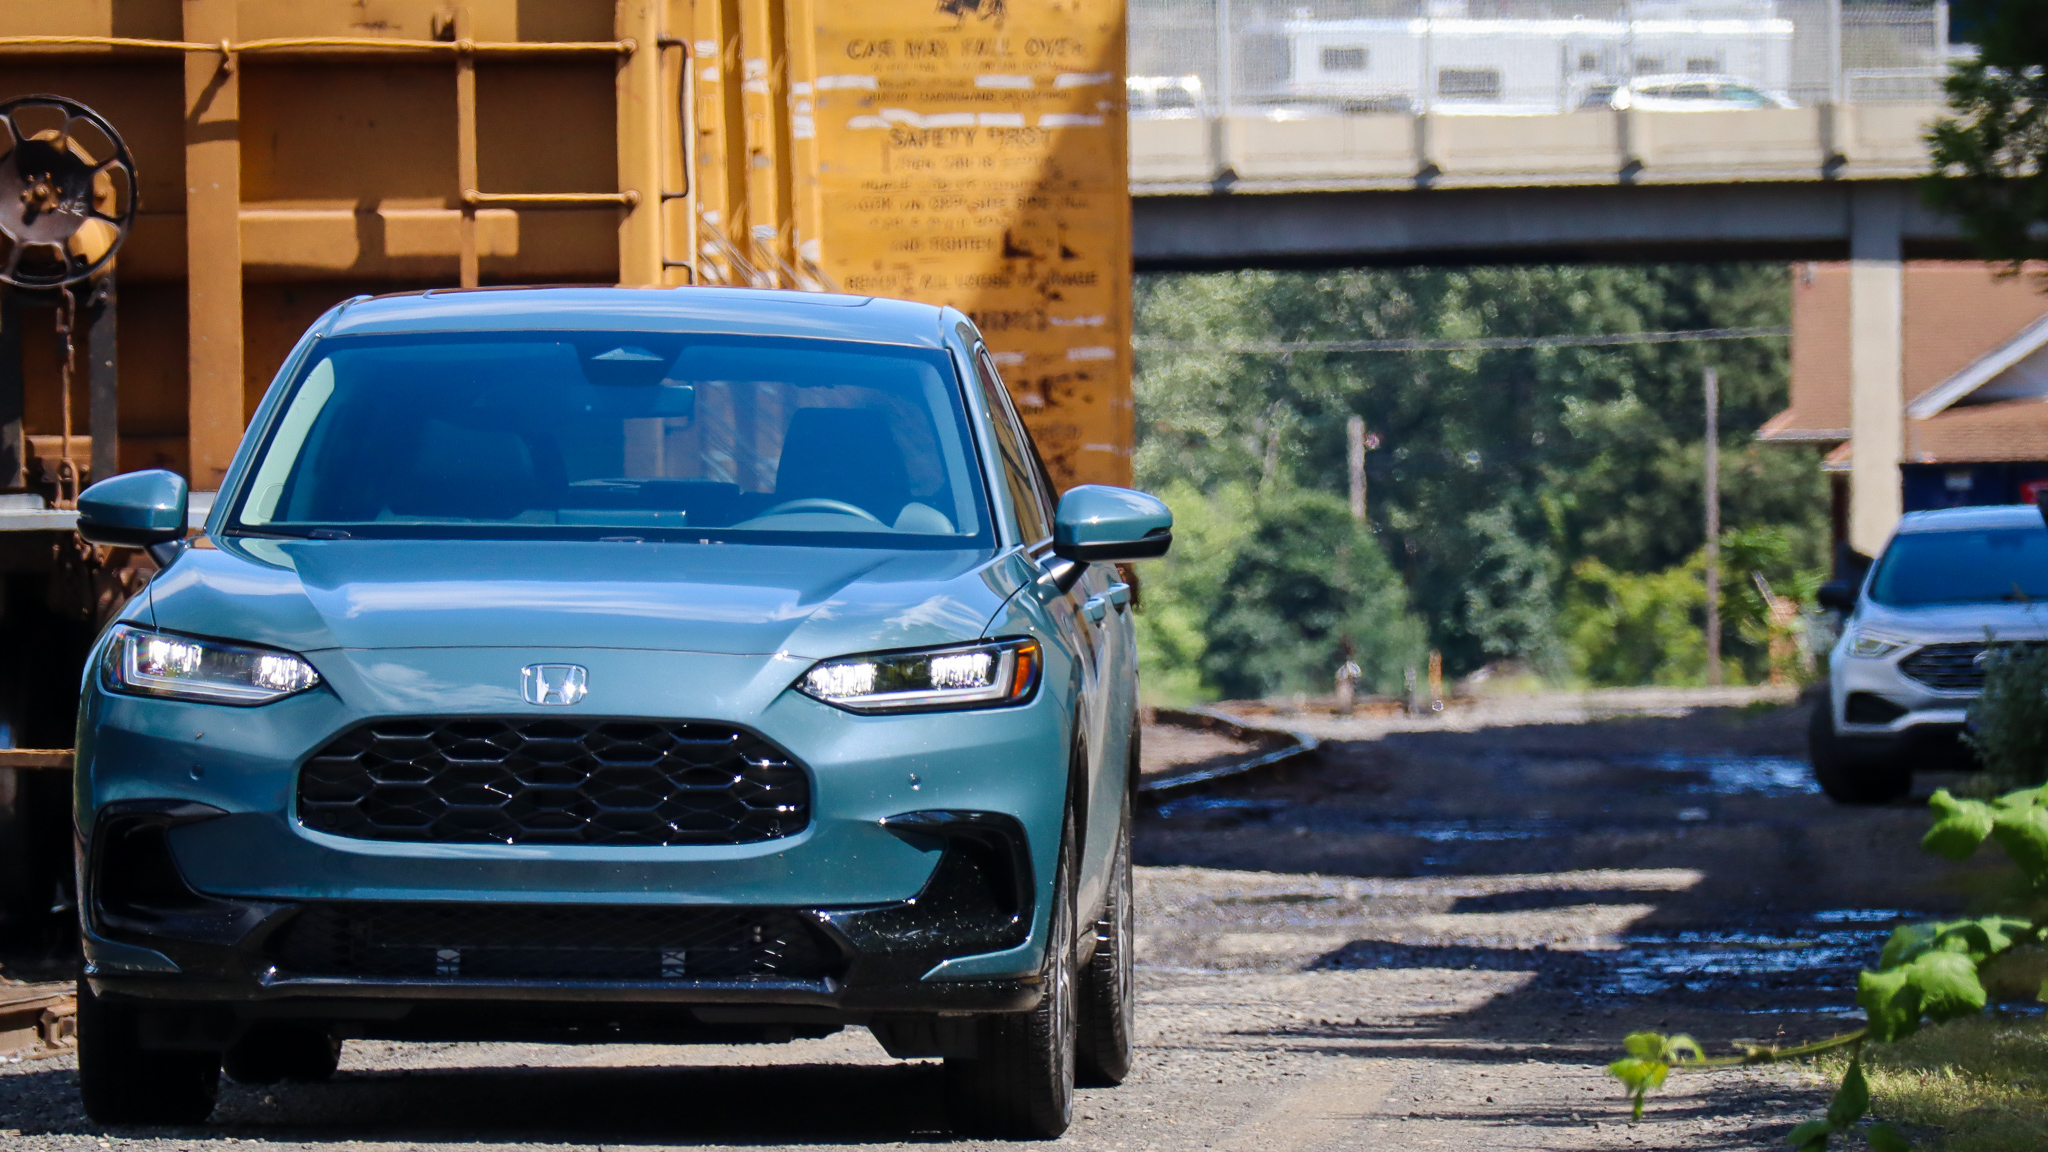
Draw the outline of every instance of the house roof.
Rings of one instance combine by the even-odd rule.
[[[2031,324],[2006,343],[1983,356],[1958,373],[1918,397],[1907,406],[1907,414],[1911,419],[1926,420],[1972,398],[1985,401],[2048,396],[2048,356],[2038,356],[2048,344],[2048,315]]]

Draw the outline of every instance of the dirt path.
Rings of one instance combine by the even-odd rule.
[[[1798,761],[1800,716],[1792,709],[1718,708],[1659,718],[1450,731],[1385,732],[1366,742],[1327,744],[1316,763],[1165,805],[1140,821],[1140,1069],[1120,1090],[1085,1090],[1066,1145],[1109,1152],[1162,1150],[1750,1148],[1770,1145],[1825,1098],[1793,1070],[1731,1071],[1675,1083],[1638,1127],[1600,1068],[1633,1026],[1692,1031],[1712,1047],[1736,1038],[1820,1035],[1844,1026],[1848,986],[1898,912],[1950,908],[1960,897],[1915,845],[1925,820],[1917,809],[1839,810],[1812,793]],[[827,1039],[751,1049],[351,1043],[334,1084],[263,1089],[227,1086],[216,1122],[200,1129],[100,1133],[77,1112],[70,1057],[0,1067],[0,1134],[9,1150],[144,1145],[156,1152],[243,1141],[319,1150],[413,1148],[958,1144],[945,1130],[935,1063],[895,1064],[861,1029]]]

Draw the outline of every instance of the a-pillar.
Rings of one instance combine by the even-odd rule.
[[[1850,479],[1849,541],[1856,550],[1873,557],[1882,549],[1902,513],[1902,491],[1900,467],[1904,436],[1903,362],[1903,269],[1902,234],[1906,204],[1899,189],[1856,187],[1850,192],[1850,353],[1852,464]]]
[[[186,109],[185,186],[188,267],[189,381],[188,417],[189,481],[194,490],[218,490],[243,432],[243,300],[239,225],[240,175],[238,63],[225,52],[188,52],[184,56]],[[211,44],[233,41],[237,35],[237,0],[184,0],[184,39]]]

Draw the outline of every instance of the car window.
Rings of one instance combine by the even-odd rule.
[[[1900,607],[1942,604],[2048,601],[2048,528],[2010,528],[1978,530],[1905,533],[1896,537],[1880,559],[1870,584],[1870,599],[1882,604]]]
[[[1770,104],[1769,99],[1761,92],[1748,86],[1733,84],[1724,84],[1719,89],[1719,97],[1724,100],[1759,106]]]
[[[230,521],[230,528],[288,535],[335,528],[350,536],[620,536],[892,547],[962,547],[994,544],[951,358],[936,350],[817,340],[627,332],[540,332],[330,338],[317,346],[285,402]]]
[[[1043,490],[1037,473],[1036,456],[1002,382],[987,352],[981,349],[976,356],[977,374],[990,415],[1003,465],[1004,481],[1017,515],[1020,537],[1025,544],[1035,544],[1051,536],[1051,517],[1047,493]]]
[[[1671,91],[1672,96],[1678,99],[1695,100],[1712,100],[1713,94],[1711,87],[1705,83],[1695,82],[1674,85]]]
[[[1162,110],[1175,110],[1192,109],[1196,107],[1196,100],[1187,88],[1179,86],[1167,86],[1158,90],[1156,102],[1158,108]]]

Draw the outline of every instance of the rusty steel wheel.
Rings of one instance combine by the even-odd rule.
[[[106,268],[129,233],[137,206],[137,182],[132,156],[110,123],[89,107],[58,95],[31,95],[0,103],[0,244],[0,282],[24,289],[52,289],[86,280]]]

